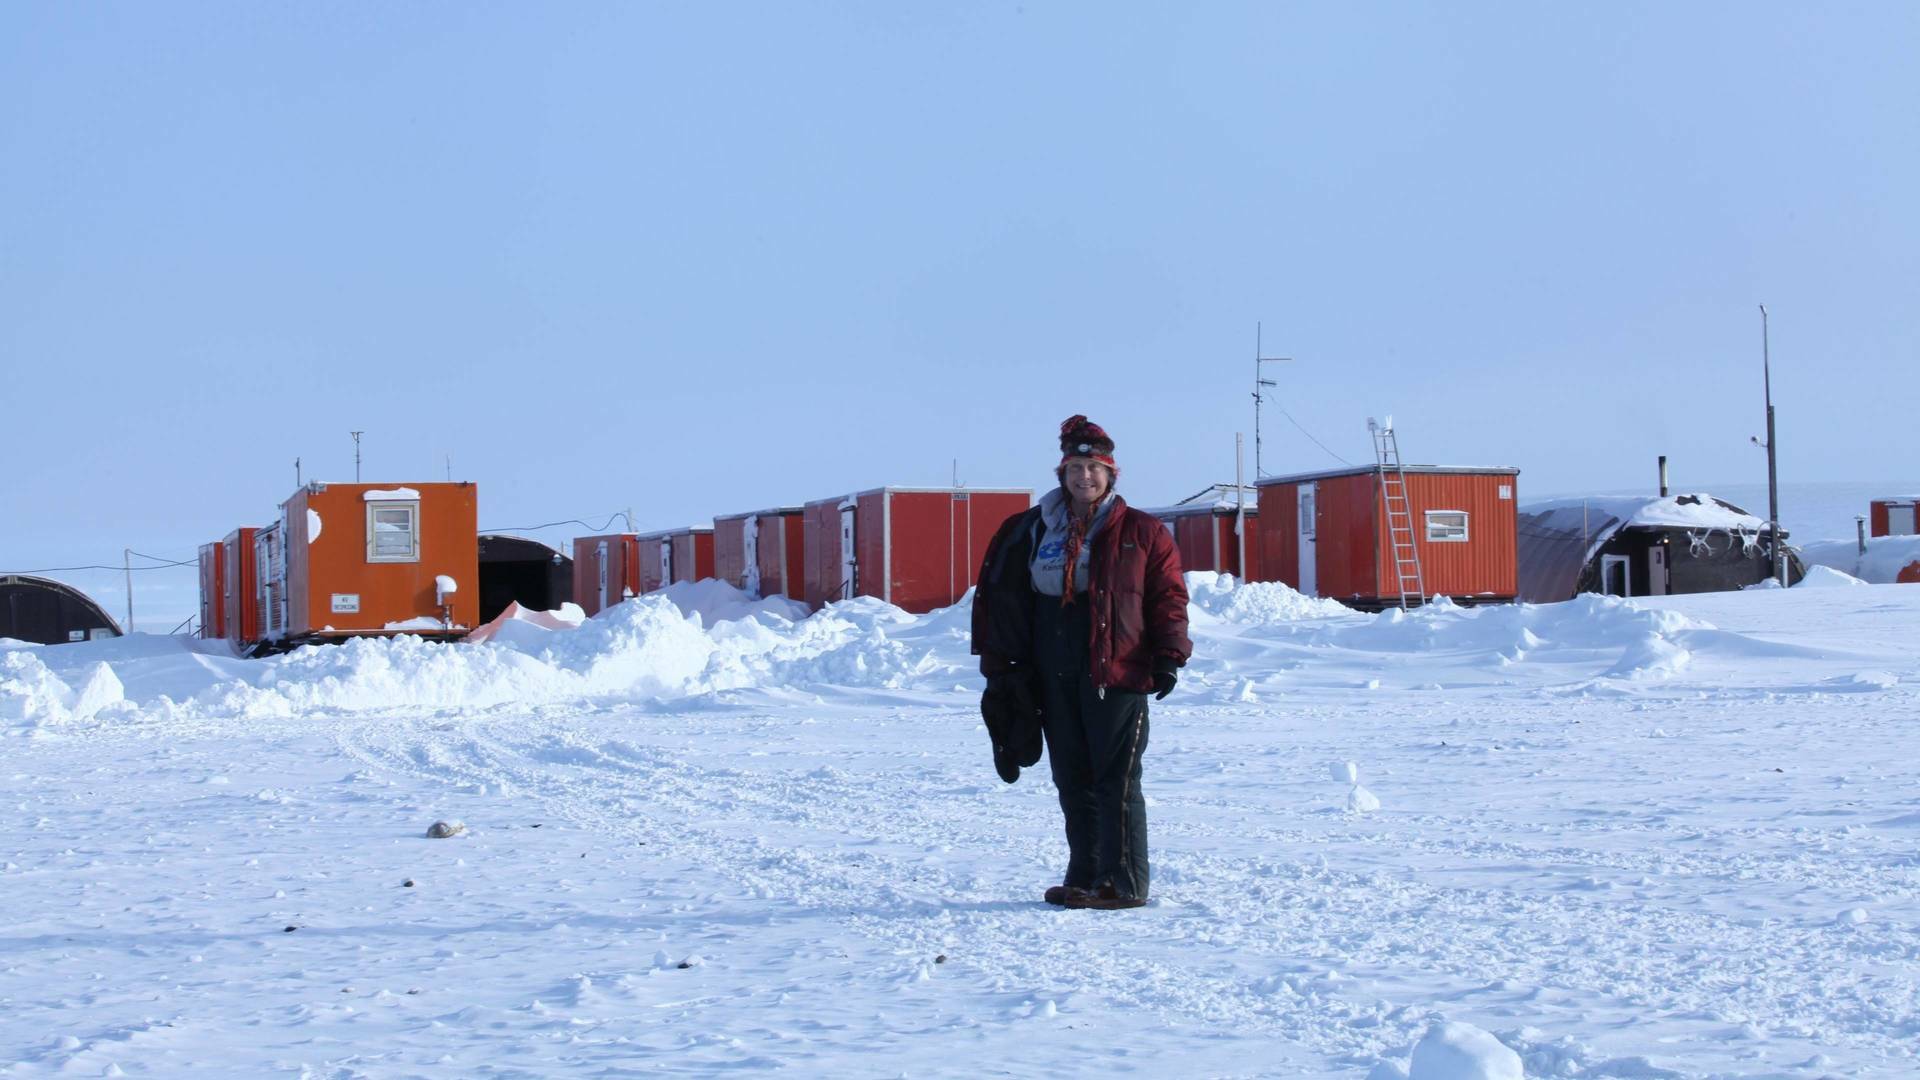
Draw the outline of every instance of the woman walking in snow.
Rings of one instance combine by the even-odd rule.
[[[1129,908],[1146,904],[1150,880],[1141,761],[1148,741],[1148,698],[1165,699],[1190,655],[1186,593],[1176,546],[1158,518],[1129,508],[1113,487],[1118,474],[1113,442],[1099,426],[1078,414],[1060,425],[1059,485],[1028,510],[1005,521],[991,542],[982,565],[972,611],[973,650],[989,683],[981,705],[995,744],[995,766],[1008,783],[1039,758],[1041,730],[1065,821],[1070,857],[1062,884],[1046,889],[1046,902],[1073,908]]]

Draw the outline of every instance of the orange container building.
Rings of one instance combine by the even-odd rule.
[[[226,603],[225,544],[221,541],[200,545],[198,557],[199,581],[199,628],[197,636],[206,639],[225,638],[227,634],[225,623]]]
[[[1339,600],[1359,608],[1374,609],[1401,604],[1402,581],[1388,519],[1382,472],[1377,465],[1262,480],[1257,485],[1261,513],[1252,580],[1280,581],[1305,594]],[[1420,601],[1443,595],[1463,603],[1511,601],[1517,594],[1517,468],[1404,467],[1406,504],[1421,578]]]
[[[619,533],[576,538],[573,543],[573,599],[590,617],[640,591],[639,552],[641,547],[635,533]]]
[[[713,533],[714,555],[714,576],[758,599],[774,595],[801,601],[804,596],[804,521],[801,507],[785,507],[715,518]]]
[[[715,566],[714,530],[708,526],[694,526],[678,529],[657,531],[638,535],[640,593],[651,592],[671,584],[691,582],[713,577]]]
[[[1919,533],[1916,508],[1920,506],[1920,496],[1901,496],[1870,500],[1870,535],[1875,537],[1909,535]]]
[[[479,624],[477,489],[471,482],[388,485],[361,483],[310,483],[283,502],[280,520],[256,536],[256,546],[265,554],[257,563],[265,602],[264,638],[275,647],[360,636],[405,633],[455,638]]]
[[[804,508],[805,603],[816,610],[831,601],[872,595],[918,615],[953,604],[969,590],[994,533],[1007,518],[1030,507],[1033,492],[1023,489],[929,488],[885,487],[807,503]]]
[[[260,606],[255,569],[257,528],[243,527],[230,532],[222,541],[221,569],[222,573],[221,594],[222,624],[223,633],[236,652],[246,652],[260,640]]]
[[[1216,485],[1194,498],[1173,506],[1147,510],[1167,527],[1179,550],[1183,571],[1218,571],[1247,580],[1240,564],[1243,549],[1248,565],[1257,565],[1257,494],[1249,487],[1246,493],[1246,532],[1244,549],[1238,529],[1238,507],[1233,485]]]

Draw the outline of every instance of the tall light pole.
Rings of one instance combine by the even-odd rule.
[[[1261,323],[1256,323],[1256,375],[1253,395],[1256,406],[1255,440],[1256,446],[1255,479],[1257,483],[1265,474],[1262,467],[1261,405],[1264,399],[1264,389],[1278,386],[1275,380],[1264,378],[1262,364],[1288,362],[1291,358],[1280,357],[1270,358],[1262,356],[1261,337]]]
[[[1783,543],[1781,539],[1778,509],[1777,456],[1774,406],[1771,400],[1770,379],[1770,358],[1768,314],[1763,303],[1759,307],[1763,325],[1763,381],[1766,415],[1766,447],[1768,462],[1769,512],[1771,530],[1770,547],[1774,580],[1781,586],[1787,585]]]

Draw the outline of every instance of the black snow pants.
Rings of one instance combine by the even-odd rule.
[[[1103,696],[1094,686],[1089,663],[1090,606],[1084,593],[1063,609],[1055,596],[1036,596],[1034,655],[1049,763],[1064,817],[1070,856],[1063,884],[1088,890],[1111,884],[1119,896],[1146,899],[1149,887],[1146,809],[1141,787],[1141,761],[1148,739],[1148,695],[1107,688]]]

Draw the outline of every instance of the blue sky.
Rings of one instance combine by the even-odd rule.
[[[353,429],[364,430],[368,479],[478,481],[486,527],[632,511],[643,529],[894,482],[999,485],[1048,483],[1057,422],[1084,411],[1113,432],[1131,497],[1165,503],[1232,474],[1233,433],[1251,431],[1254,324],[1284,364],[1264,434],[1270,473],[1339,465],[1278,411],[1349,461],[1366,457],[1366,417],[1393,413],[1408,461],[1520,466],[1522,496],[1647,485],[1663,452],[1683,486],[1762,481],[1759,302],[1770,306],[1783,480],[1920,482],[1901,456],[1920,371],[1920,8],[1907,4],[1314,5],[820,4],[338,5],[13,3],[0,8],[0,362],[13,467],[0,472],[0,569],[117,560],[124,545],[168,556],[274,514],[302,457],[307,479],[351,478]]]

